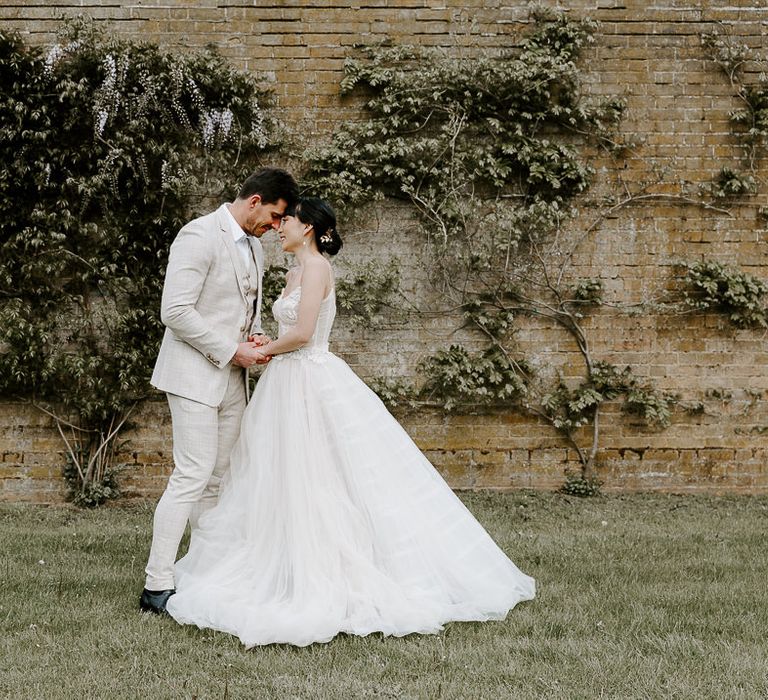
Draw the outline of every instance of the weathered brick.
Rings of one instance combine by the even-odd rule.
[[[99,0],[78,0],[76,9],[100,20],[114,19],[116,33],[186,50],[212,42],[236,65],[259,73],[274,84],[278,115],[308,143],[325,138],[342,122],[363,117],[357,98],[341,98],[338,90],[344,61],[353,44],[388,36],[393,42],[445,47],[449,51],[494,53],[518,45],[527,8],[475,0],[449,0],[438,6],[419,0],[321,0],[311,4],[298,0],[254,4],[213,0],[105,4]],[[743,390],[768,391],[768,342],[759,331],[735,331],[720,314],[622,316],[610,309],[599,309],[583,320],[594,358],[632,367],[636,375],[664,390],[680,392],[688,402],[705,401],[707,414],[694,415],[678,410],[668,431],[649,431],[637,417],[624,417],[619,400],[604,405],[598,468],[609,488],[641,489],[763,491],[768,488],[768,411],[765,400],[752,401]],[[592,97],[624,95],[629,106],[621,129],[640,143],[624,161],[621,177],[632,191],[647,186],[658,169],[669,168],[671,176],[650,191],[675,197],[683,180],[695,187],[716,177],[723,164],[737,163],[743,152],[728,115],[739,103],[733,87],[703,55],[699,36],[716,20],[726,23],[735,38],[761,50],[768,18],[768,9],[746,1],[704,8],[672,0],[660,7],[615,0],[580,0],[569,5],[574,14],[590,14],[603,20],[595,45],[584,54],[584,90]],[[603,278],[606,299],[616,304],[639,303],[661,290],[675,291],[672,263],[681,259],[717,258],[766,279],[766,226],[756,211],[765,198],[764,182],[758,197],[735,203],[731,219],[672,199],[654,201],[616,212],[574,253],[574,275]],[[567,468],[578,469],[573,450],[546,423],[515,411],[502,416],[445,417],[435,411],[404,420],[406,428],[453,485],[468,488],[556,487]],[[0,404],[0,499],[9,500],[61,499],[63,491],[53,474],[64,464],[64,450],[51,418],[24,403]],[[415,364],[428,352],[454,341],[479,346],[466,330],[454,334],[458,319],[432,316],[372,329],[347,329],[341,316],[333,348],[367,378],[385,372],[415,378]],[[120,460],[132,465],[122,473],[131,495],[158,496],[172,467],[170,419],[164,400],[142,407]],[[422,280],[412,215],[395,206],[383,208],[375,227],[350,227],[343,258],[361,261],[403,250],[405,286],[429,307],[436,302]],[[583,379],[584,363],[571,336],[543,319],[521,319],[520,348],[544,367],[557,367],[573,387]],[[52,42],[59,8],[69,12],[75,5],[33,0],[0,7],[0,29],[20,28],[34,43]],[[599,166],[613,167],[598,151],[589,152],[599,167],[593,193],[611,194],[611,185]],[[705,391],[718,388],[734,393],[730,401],[707,400]],[[746,79],[755,82],[763,67],[752,61],[745,66]],[[580,445],[589,450],[591,434],[585,429],[576,436]],[[593,204],[583,205],[577,221],[591,220]],[[458,20],[471,17],[474,25],[466,31]]]

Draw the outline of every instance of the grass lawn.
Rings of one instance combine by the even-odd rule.
[[[519,605],[504,622],[450,624],[440,636],[338,638],[328,644],[308,647],[270,646],[245,651],[237,640],[224,634],[178,626],[174,621],[137,613],[137,601],[149,542],[153,504],[127,504],[91,511],[62,508],[0,505],[0,697],[13,699],[162,698],[494,698],[768,698],[768,497],[604,496],[585,500],[544,493],[520,492],[510,494],[468,494],[462,498],[519,567],[537,579],[539,591],[536,601]]]

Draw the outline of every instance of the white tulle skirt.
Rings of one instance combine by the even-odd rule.
[[[224,631],[238,636],[247,647],[280,642],[302,646],[331,639],[340,632],[363,636],[373,632],[399,636],[415,633],[437,633],[446,622],[503,619],[518,602],[534,598],[535,582],[512,563],[459,500],[372,391],[335,354],[302,352],[275,358],[266,369],[245,412],[240,439],[232,455],[231,470],[217,506],[202,517],[186,556],[176,564],[177,592],[168,602],[168,611],[178,622]]]

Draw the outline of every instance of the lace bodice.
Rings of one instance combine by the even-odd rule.
[[[312,357],[328,352],[328,343],[336,312],[335,295],[335,288],[333,288],[321,303],[314,334],[306,345],[293,352],[275,356],[275,360],[285,357],[308,356]],[[281,336],[297,323],[298,317],[298,308],[301,295],[301,285],[292,290],[288,295],[279,297],[274,303],[272,308],[273,314],[279,325],[278,337]]]

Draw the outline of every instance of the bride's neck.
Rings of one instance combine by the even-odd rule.
[[[321,255],[318,251],[314,249],[307,246],[297,249],[295,253],[295,261],[299,266],[303,266],[304,262],[310,258]]]

